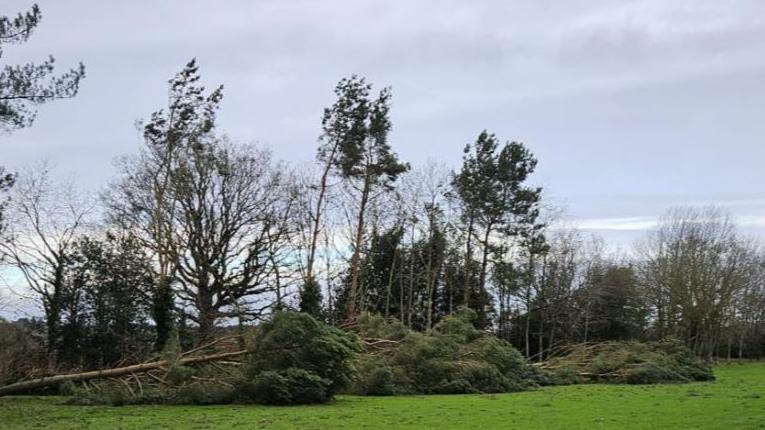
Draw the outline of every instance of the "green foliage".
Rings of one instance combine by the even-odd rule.
[[[321,287],[314,277],[306,280],[300,291],[300,298],[299,307],[300,311],[308,314],[318,319],[322,319],[323,315]]]
[[[373,333],[375,338],[386,338],[398,342],[382,355],[365,354],[357,362],[358,372],[353,391],[359,394],[415,393],[422,394],[492,393],[523,390],[537,385],[538,374],[510,344],[477,330],[472,324],[476,316],[474,311],[466,310],[445,318],[436,326],[432,335],[413,332],[403,333],[399,322],[386,322],[379,317],[367,316],[360,318],[360,330],[363,337]]]
[[[190,367],[179,365],[172,365],[168,371],[165,379],[168,384],[172,386],[178,386],[183,385],[191,381],[193,376],[195,376],[195,370]]]
[[[393,372],[387,361],[380,357],[369,355],[363,355],[357,360],[356,365],[357,375],[350,391],[355,394],[360,395],[372,395],[376,396],[391,395],[395,393],[395,387],[393,379]]]
[[[3,211],[8,202],[8,197],[5,195],[15,182],[16,176],[11,173],[7,173],[4,168],[0,165],[0,234],[2,234],[5,227],[5,222],[3,216]]]
[[[329,382],[327,389],[327,396],[331,396],[349,383],[352,372],[351,359],[361,349],[355,336],[318,321],[306,313],[284,311],[276,313],[268,320],[259,326],[250,346],[252,351],[249,366],[250,375],[255,378],[258,373],[266,371],[284,371],[291,368],[303,369]]]
[[[485,333],[475,328],[473,324],[477,317],[477,313],[473,310],[468,308],[463,308],[452,314],[446,317],[438,324],[434,328],[436,332],[442,335],[452,337],[457,341],[461,343],[470,342],[479,338]]]
[[[294,367],[279,371],[267,371],[261,372],[249,383],[239,385],[237,390],[240,399],[260,404],[277,405],[309,404],[326,402],[331,398],[328,389],[332,382],[322,378],[314,373]]]
[[[389,116],[391,93],[389,88],[383,88],[375,98],[371,93],[372,86],[363,78],[354,75],[339,82],[334,90],[338,100],[331,107],[326,109],[322,120],[324,145],[320,148],[319,155],[320,159],[330,162],[341,176],[347,179],[361,179],[387,186],[401,174],[409,169],[408,165],[400,162],[388,143],[388,134],[391,128]],[[338,152],[330,158],[329,153],[335,146]]]
[[[143,395],[137,400],[141,403],[149,404],[152,403],[163,403],[179,405],[203,405],[226,404],[233,403],[236,398],[236,393],[234,388],[230,386],[217,383],[206,382],[202,383],[184,385],[175,390],[165,393],[152,393],[152,396]]]
[[[55,63],[54,57],[50,56],[40,64],[30,63],[15,66],[5,65],[0,72],[0,129],[11,130],[31,126],[37,113],[34,107],[55,99],[74,97],[78,92],[79,84],[85,73],[84,65],[80,63],[78,67],[70,70],[58,76],[54,75]],[[19,14],[15,17],[0,16],[0,58],[3,54],[3,45],[10,44],[16,44],[26,42],[40,22],[42,15],[38,6],[34,5],[29,12]]]
[[[62,404],[59,397],[7,397],[0,400],[1,427],[11,429],[57,430],[65,428],[112,429],[134,430],[154,428],[171,429],[212,428],[240,429],[266,427],[273,430],[354,428],[370,430],[411,429],[536,429],[540,428],[586,430],[598,427],[631,430],[660,429],[752,429],[760,427],[765,395],[765,362],[747,362],[716,366],[715,371],[719,378],[715,383],[667,384],[648,388],[634,385],[599,385],[561,386],[515,394],[435,396],[340,397],[339,401],[317,407],[312,406],[296,407],[286,410],[282,407],[191,407],[163,406],[118,408],[98,406],[83,407]]]
[[[145,297],[152,285],[151,262],[137,237],[127,232],[114,233],[109,231],[102,240],[85,236],[76,242],[69,254],[66,275],[70,286],[72,307],[76,307],[77,317],[75,323],[69,322],[64,328],[63,339],[56,342],[58,346],[58,361],[88,368],[109,367],[129,357],[141,357],[149,351],[151,339],[147,321],[149,317],[149,304]]]
[[[387,339],[397,341],[402,339],[408,335],[411,331],[402,323],[396,319],[387,320],[379,314],[365,313],[360,314],[357,318],[356,329],[361,337],[368,338]]]

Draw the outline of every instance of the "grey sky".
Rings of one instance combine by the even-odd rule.
[[[674,204],[722,204],[739,217],[745,231],[760,235],[765,231],[764,146],[760,140],[765,133],[765,3],[759,0],[533,1],[186,1],[40,1],[44,22],[27,44],[6,48],[4,64],[40,59],[52,52],[63,67],[84,61],[88,75],[77,98],[44,106],[33,128],[1,137],[0,164],[17,169],[46,156],[63,172],[74,171],[82,185],[95,188],[112,178],[112,158],[135,151],[140,142],[133,122],[164,106],[167,80],[191,57],[197,57],[207,86],[226,85],[220,127],[235,140],[268,144],[279,157],[293,161],[309,161],[314,155],[322,108],[331,102],[333,85],[339,78],[358,72],[379,86],[391,85],[394,93],[392,144],[404,159],[416,164],[432,158],[457,166],[463,146],[485,128],[505,139],[525,141],[540,159],[536,181],[546,187],[550,200],[567,206],[569,217],[615,241],[630,242],[661,212]],[[32,1],[3,1],[3,14],[14,14],[29,7]]]

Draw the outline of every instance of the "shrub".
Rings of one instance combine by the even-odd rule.
[[[541,385],[568,385],[579,384],[583,382],[583,378],[580,376],[579,371],[574,367],[568,366],[557,370],[548,374],[545,380]]]
[[[624,381],[631,384],[651,384],[660,383],[683,382],[690,381],[682,375],[676,372],[669,366],[664,366],[658,363],[647,363],[629,370],[624,377]]]
[[[457,370],[448,379],[461,380],[466,381],[470,384],[471,392],[490,393],[498,393],[511,391],[511,387],[517,389],[512,390],[517,392],[518,388],[514,387],[496,367],[488,362],[479,361],[475,362],[465,362],[457,364]]]

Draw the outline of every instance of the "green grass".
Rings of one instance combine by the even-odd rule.
[[[293,407],[233,406],[162,406],[86,407],[61,405],[62,398],[24,397],[0,398],[0,429],[312,429],[420,429],[429,428],[446,429],[549,428],[572,429],[610,428],[619,429],[680,429],[684,428],[729,429],[765,429],[765,363],[721,365],[715,369],[718,382],[652,386],[588,385],[547,388],[531,392],[494,395],[417,396],[405,397],[364,397],[342,396],[329,405]]]

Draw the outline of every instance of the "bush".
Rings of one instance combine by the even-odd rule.
[[[539,385],[568,385],[579,384],[584,382],[582,377],[580,376],[579,372],[576,368],[567,366],[550,373],[544,383]]]
[[[689,380],[682,375],[676,372],[669,366],[663,366],[657,363],[646,363],[627,372],[624,377],[624,381],[631,384],[651,384],[660,383],[683,382],[688,382]]]

